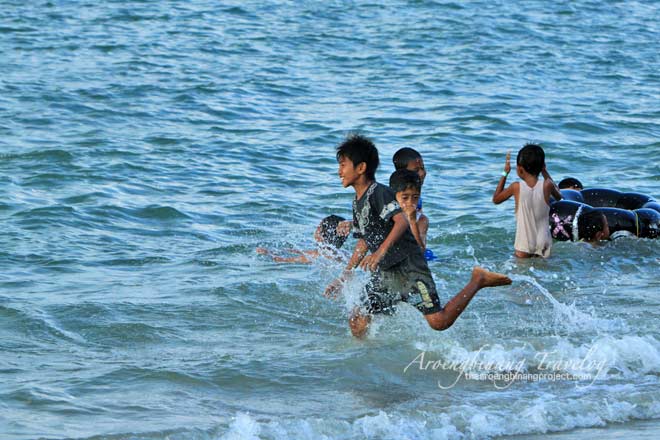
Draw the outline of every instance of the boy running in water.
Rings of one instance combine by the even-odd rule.
[[[344,188],[350,186],[357,192],[353,204],[353,223],[354,237],[358,239],[352,256],[343,273],[327,287],[325,293],[329,296],[335,296],[356,267],[371,271],[372,276],[362,296],[362,307],[355,307],[349,319],[349,325],[354,337],[365,337],[373,314],[393,312],[396,304],[401,301],[408,302],[422,312],[430,327],[436,330],[444,330],[450,327],[464,310],[477,292],[483,288],[510,284],[511,280],[504,275],[491,272],[476,266],[467,285],[442,308],[440,304],[435,285],[421,249],[412,234],[405,216],[395,199],[395,195],[391,189],[375,181],[375,172],[379,163],[378,152],[371,140],[359,135],[351,135],[337,149],[336,156],[339,166],[338,173]]]

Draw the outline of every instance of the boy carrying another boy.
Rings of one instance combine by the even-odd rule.
[[[411,233],[408,222],[397,202],[391,189],[375,181],[375,172],[379,164],[378,150],[370,140],[360,135],[351,135],[337,148],[336,157],[339,165],[338,173],[344,187],[352,186],[357,194],[353,202],[353,223],[354,237],[358,239],[353,253],[342,275],[326,288],[325,295],[335,296],[356,267],[371,271],[372,276],[361,299],[363,308],[356,307],[348,320],[353,336],[362,337],[366,334],[373,313],[392,313],[396,304],[401,301],[408,302],[422,312],[430,327],[436,330],[444,330],[450,327],[467,306],[476,293],[482,288],[510,284],[511,280],[504,275],[490,272],[482,268],[474,267],[470,282],[442,308],[439,301],[434,282],[420,247]]]

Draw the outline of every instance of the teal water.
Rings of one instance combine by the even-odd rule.
[[[598,248],[558,242],[549,261],[515,261],[511,256],[515,229],[512,202],[496,207],[489,202],[507,153],[529,140],[543,143],[552,177],[576,176],[587,186],[642,192],[660,198],[660,7],[653,1],[462,2],[420,1],[108,1],[0,1],[0,321],[0,437],[4,439],[449,439],[555,435],[559,438],[616,438],[621,432],[660,431],[659,241],[621,239]],[[396,316],[377,319],[367,341],[354,341],[346,325],[347,311],[360,286],[355,283],[338,302],[320,295],[339,270],[332,262],[280,266],[255,253],[255,247],[311,247],[314,226],[326,214],[350,215],[351,191],[340,188],[333,148],[355,129],[373,138],[382,154],[378,180],[387,182],[394,150],[409,145],[423,153],[428,172],[423,195],[430,222],[429,244],[440,259],[430,264],[444,301],[461,288],[475,263],[511,275],[513,286],[481,292],[458,322],[447,332],[431,332],[416,311],[403,307]],[[558,363],[558,373],[589,374],[595,379],[517,381],[502,390],[489,381],[455,379],[456,372],[408,367],[422,352],[427,359],[455,363],[471,359],[500,364],[493,370],[506,374],[505,364],[523,363],[527,374],[544,372],[543,356]]]

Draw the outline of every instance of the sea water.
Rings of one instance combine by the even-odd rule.
[[[34,1],[0,1],[0,438],[5,439],[453,439],[551,435],[560,438],[658,437],[660,413],[659,240],[622,239],[597,247],[573,243],[555,243],[551,259],[522,261],[512,258],[515,227],[512,201],[495,207],[490,201],[509,149],[514,153],[528,140],[542,143],[549,171],[555,179],[576,176],[585,185],[660,196],[660,6],[654,1],[282,1]],[[404,145],[422,152],[429,173],[423,189],[424,210],[430,219],[429,246],[439,258],[429,264],[444,302],[464,286],[475,263],[510,275],[513,286],[481,291],[453,327],[446,332],[432,332],[416,310],[403,305],[395,316],[377,317],[365,341],[351,337],[346,319],[368,274],[361,273],[336,301],[321,295],[341,266],[328,260],[308,265],[277,264],[254,251],[259,245],[283,253],[290,248],[313,248],[312,234],[320,218],[333,213],[349,217],[353,192],[339,184],[334,147],[352,130],[373,138],[382,157],[377,179],[386,183],[392,170],[391,155]]]

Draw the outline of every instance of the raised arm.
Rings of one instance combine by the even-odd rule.
[[[553,180],[547,170],[545,164],[542,170],[542,174],[544,178],[544,186],[548,187],[549,193],[553,198],[558,201],[562,199],[563,197],[558,187]],[[549,197],[546,197],[546,201],[550,202],[549,201]]]
[[[417,221],[417,204],[412,204],[402,203],[401,208],[409,224],[410,229],[415,239],[419,246],[425,249],[426,245],[426,233],[428,229],[428,218],[424,215],[419,216],[421,217]]]
[[[429,225],[429,221],[428,216],[422,215],[417,223],[418,231],[420,236],[415,236],[418,243],[424,251],[426,248],[427,238],[427,234]]]
[[[505,188],[506,180],[511,169],[510,160],[510,151],[508,151],[506,155],[504,170],[493,195],[492,200],[494,204],[499,204],[509,199],[515,193],[514,188],[514,184],[510,185],[509,187]]]

